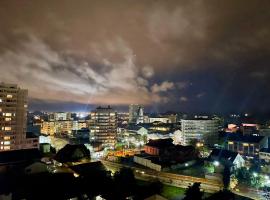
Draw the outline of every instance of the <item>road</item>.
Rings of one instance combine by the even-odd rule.
[[[124,167],[128,167],[132,169],[133,169],[135,177],[138,179],[145,180],[145,181],[158,180],[165,184],[172,185],[177,187],[186,188],[196,182],[200,182],[201,183],[201,187],[205,192],[212,193],[219,191],[223,189],[223,184],[217,181],[205,179],[206,178],[199,178],[195,177],[176,174],[164,172],[160,172],[149,169],[148,169],[141,167],[133,167],[128,165],[103,160],[101,161],[107,169],[113,171],[113,172],[117,171],[121,168]],[[231,191],[234,193],[241,196],[246,197],[257,200],[261,200],[263,199],[261,191],[255,190],[257,189],[247,187],[247,186],[240,185],[237,187],[240,191]]]
[[[223,186],[220,182],[203,178],[199,178],[195,177],[176,174],[171,173],[154,171],[154,170],[137,167],[133,167],[126,165],[118,163],[102,160],[102,162],[107,169],[113,171],[117,171],[121,168],[124,167],[128,167],[132,169],[133,169],[135,177],[139,179],[141,179],[149,181],[157,179],[163,183],[183,188],[186,188],[196,182],[200,182],[201,183],[201,187],[205,192],[212,193],[216,192],[222,189],[224,187]]]

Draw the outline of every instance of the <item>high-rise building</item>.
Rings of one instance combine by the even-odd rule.
[[[143,123],[144,121],[144,117],[143,110],[144,110],[142,106],[137,104],[133,104],[129,105],[129,123]]]
[[[183,133],[184,139],[184,144],[189,144],[192,140],[196,140],[212,145],[216,143],[218,138],[218,121],[214,119],[191,119],[187,120],[183,119],[181,121],[181,129]]]
[[[117,113],[109,106],[107,107],[98,107],[95,111],[91,112],[91,119],[93,123],[91,129],[91,135],[93,135],[94,141],[103,143],[103,146],[114,147],[114,146],[116,142],[117,126]]]
[[[26,134],[27,120],[27,101],[28,91],[24,89],[20,89],[16,84],[12,84],[0,83],[0,151],[13,150],[28,148],[38,148],[38,141],[34,138],[28,138]]]

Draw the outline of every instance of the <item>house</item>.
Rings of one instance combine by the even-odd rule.
[[[46,164],[42,162],[36,162],[32,163],[33,164],[27,166],[24,170],[26,174],[34,174],[48,172],[48,169]]]
[[[85,162],[89,162],[90,160],[90,152],[86,147],[85,145],[81,144],[75,145],[67,144],[64,148],[60,149],[54,157],[54,161],[55,160],[60,163],[65,163],[73,165],[73,164]]]
[[[174,146],[173,144],[173,140],[170,138],[168,139],[164,139],[152,140],[148,140],[150,141],[146,144],[145,145],[144,150],[145,148],[145,153],[149,154],[150,155],[157,155],[157,156],[161,154],[165,149],[166,148]]]
[[[223,149],[214,149],[209,156],[206,162],[210,162],[213,163],[218,170],[216,171],[221,171],[225,168],[223,167],[229,167],[231,171],[232,171],[238,168],[244,167],[245,163],[245,161],[242,156],[238,153]]]
[[[261,150],[260,148],[259,155],[259,159],[264,161],[268,163],[270,162],[270,149],[268,148],[262,148]]]
[[[130,135],[131,134],[137,134],[143,136],[141,135],[146,135],[148,134],[148,130],[144,127],[138,125],[130,124],[126,129],[126,133]]]
[[[25,164],[30,163],[34,161],[39,160],[41,157],[39,150],[34,148],[35,149],[26,149],[7,151],[1,152],[0,157],[0,168],[6,166],[12,166],[21,164]]]
[[[147,167],[153,169],[157,171],[166,171],[170,169],[184,168],[185,167],[193,165],[196,161],[198,157],[199,154],[197,150],[192,146],[187,146],[175,145],[171,142],[173,141],[171,138],[169,139],[150,140],[145,146],[145,153],[142,153],[134,156],[134,162]]]
[[[180,130],[175,130],[173,133],[172,139],[173,137],[173,143],[176,144],[184,144],[184,133]]]
[[[240,135],[242,134],[228,134],[225,139],[226,139],[225,148],[228,150],[239,153],[239,154],[247,156],[255,157],[259,156],[259,150],[263,148],[268,148],[268,137],[264,136]]]

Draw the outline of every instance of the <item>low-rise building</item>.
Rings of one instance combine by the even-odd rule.
[[[260,148],[259,155],[259,159],[264,161],[268,163],[270,162],[270,149],[268,148],[262,148],[261,150]]]
[[[158,156],[162,154],[165,150],[166,148],[174,146],[173,144],[173,140],[169,138],[170,139],[164,139],[152,140],[148,140],[150,141],[146,144],[145,145],[144,150],[145,148],[145,153],[149,154],[150,155],[154,155]]]
[[[150,140],[145,146],[145,153],[142,153],[134,156],[134,162],[147,167],[153,169],[157,171],[166,171],[170,169],[174,169],[186,167],[191,165],[195,163],[198,157],[198,153],[196,149],[192,146],[188,146],[174,145],[172,139],[160,139],[158,140]]]
[[[268,137],[262,136],[241,135],[239,135],[241,134],[228,134],[226,139],[225,148],[228,150],[235,152],[237,152],[242,155],[249,156],[259,156],[259,153],[260,149],[264,148],[268,148]]]
[[[216,168],[218,172],[223,172],[225,166],[226,167],[227,167],[232,171],[238,168],[244,167],[245,165],[245,161],[241,155],[239,153],[223,149],[214,149],[209,156],[206,162],[210,162],[213,163]]]

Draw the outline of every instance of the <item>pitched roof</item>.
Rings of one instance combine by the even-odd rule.
[[[172,146],[173,146],[173,142],[172,144],[173,140],[170,138],[166,139],[165,139],[149,140],[150,141],[146,144],[144,145],[149,146],[160,148],[162,148]]]
[[[77,165],[71,166],[70,167],[72,170],[81,175],[90,175],[94,173],[94,174],[100,172],[106,171],[106,169],[104,165],[99,161],[95,162],[91,162]]]
[[[155,194],[145,199],[146,200],[167,200],[167,199],[157,194]]]
[[[22,150],[18,150],[6,151],[0,152],[0,165],[4,165],[9,164],[19,163],[31,161],[41,158],[41,155],[38,149],[20,149]]]
[[[270,153],[270,149],[268,148],[264,148],[260,149],[260,152]]]
[[[58,151],[54,158],[57,161],[63,163],[68,162],[72,162],[77,161],[83,158],[90,158],[90,154],[89,150],[85,147],[86,146],[82,144],[70,145],[72,144],[67,144],[67,145]],[[83,154],[84,155],[74,155],[77,149],[80,149]]]

